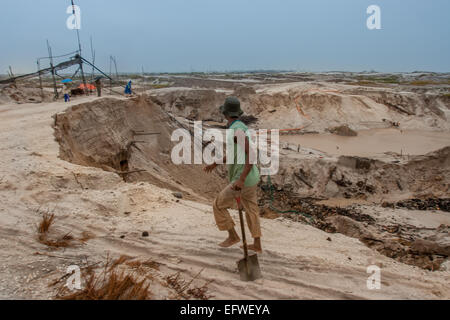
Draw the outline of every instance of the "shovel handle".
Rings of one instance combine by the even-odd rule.
[[[238,207],[239,213],[239,217],[241,228],[243,242],[244,254],[245,259],[247,260],[248,256],[248,251],[246,238],[245,231],[244,220],[241,203],[241,199],[242,198],[238,197],[236,199]]]

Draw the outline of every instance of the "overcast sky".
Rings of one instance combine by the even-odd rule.
[[[443,72],[450,72],[450,0],[220,0],[74,0],[81,8],[81,35],[85,57],[91,60],[89,40],[92,35],[99,67],[109,71],[109,55],[116,56],[120,72],[140,72],[142,67],[148,72],[230,71],[235,70],[278,69],[306,71],[325,71],[336,70],[359,71],[369,70],[386,71],[408,71],[423,70]],[[77,49],[76,32],[66,27],[68,0],[2,0],[0,24],[1,36],[0,73],[6,73],[9,64],[16,73],[36,71],[36,58],[47,55],[46,38],[50,41],[55,55],[67,53]],[[369,30],[366,25],[368,5],[377,4],[381,9],[381,30]]]

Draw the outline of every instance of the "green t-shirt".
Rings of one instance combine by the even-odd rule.
[[[231,183],[236,182],[240,177],[245,167],[245,160],[242,156],[246,154],[244,150],[237,150],[242,149],[238,144],[234,142],[235,130],[242,130],[247,136],[250,141],[250,137],[248,133],[248,128],[242,121],[236,120],[238,121],[234,121],[227,132],[227,145],[234,145],[234,159],[233,164],[228,164],[228,173],[229,179]],[[260,174],[258,169],[256,165],[253,165],[251,170],[248,175],[245,181],[245,186],[250,187],[254,186],[258,184],[260,180]],[[239,161],[238,160],[238,156],[241,156]]]

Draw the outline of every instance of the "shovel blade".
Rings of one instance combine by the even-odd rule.
[[[255,255],[257,254],[249,256],[246,260],[245,258],[239,261],[238,262],[238,267],[240,275],[240,279],[243,281],[253,281],[258,279],[262,277],[260,268],[257,255]]]

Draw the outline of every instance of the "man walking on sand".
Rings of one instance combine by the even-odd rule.
[[[248,128],[243,122],[239,120],[243,113],[240,106],[240,101],[235,97],[228,97],[220,108],[221,111],[228,121],[227,140],[227,144],[234,145],[234,157],[233,161],[229,161],[228,168],[229,185],[219,193],[213,204],[214,217],[219,230],[224,231],[228,231],[228,238],[218,246],[226,248],[235,245],[241,241],[235,229],[235,224],[228,211],[228,209],[233,207],[236,203],[236,198],[240,197],[242,205],[245,211],[247,223],[254,241],[253,245],[248,245],[248,249],[257,252],[262,252],[261,239],[261,232],[259,214],[259,209],[257,201],[257,188],[260,178],[259,170],[256,165],[250,164],[249,157],[251,147],[249,141]],[[215,163],[204,168],[204,171],[209,173],[219,165]],[[238,161],[240,155],[245,155],[245,161]],[[227,163],[226,156],[224,156],[223,163]]]
[[[101,87],[102,89],[101,77],[99,77],[95,80],[95,84],[97,91],[98,97],[101,97]]]
[[[68,87],[68,85],[64,84],[63,85],[62,91],[64,98],[65,103],[70,102],[70,91]]]

